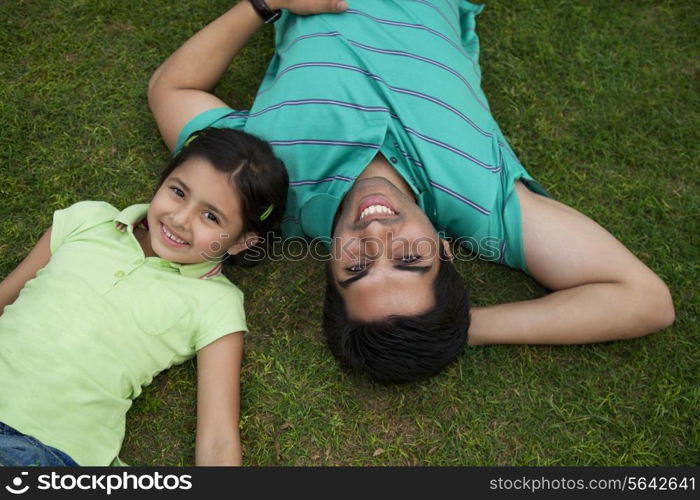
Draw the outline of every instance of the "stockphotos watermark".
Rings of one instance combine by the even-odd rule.
[[[245,259],[251,262],[261,262],[267,259],[274,262],[287,261],[296,262],[309,258],[322,262],[355,258],[359,254],[370,260],[384,254],[387,248],[394,254],[412,255],[417,254],[428,260],[439,255],[436,239],[428,237],[419,237],[411,239],[402,236],[396,237],[389,231],[384,238],[367,237],[327,238],[321,237],[308,240],[297,238],[284,238],[271,233],[267,237],[254,237],[246,241],[249,249]],[[453,259],[461,261],[470,261],[478,259],[490,261],[500,261],[503,257],[504,248],[502,239],[493,237],[475,238],[471,236],[448,240],[454,250]],[[221,261],[227,254],[221,255],[223,247],[217,240],[209,246],[209,251],[201,254],[205,260],[217,262]],[[225,241],[230,235],[222,234],[220,238]]]
[[[192,481],[192,476],[188,474],[164,474],[156,472],[138,474],[127,472],[104,474],[76,474],[68,472],[64,473],[53,472],[36,476],[36,484],[30,484],[29,472],[24,471],[19,473],[4,489],[14,495],[22,495],[30,491],[72,491],[76,490],[98,492],[103,492],[109,495],[116,491],[160,491],[191,490],[193,486]]]

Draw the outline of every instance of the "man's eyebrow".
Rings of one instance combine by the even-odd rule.
[[[345,280],[341,281],[338,282],[338,285],[342,288],[346,288],[351,284],[358,280],[363,278],[368,274],[369,270],[370,269],[365,269],[365,270]]]
[[[393,266],[396,270],[397,269],[404,271],[416,272],[421,274],[425,274],[429,272],[432,267],[432,265],[423,266],[407,265],[398,264]]]
[[[415,273],[425,274],[429,272],[433,265],[422,266],[406,265],[399,264],[392,267],[402,271],[416,272]],[[353,283],[365,277],[368,273],[370,269],[367,269],[345,280],[337,282],[341,288],[346,288]]]
[[[214,205],[206,202],[201,203],[211,211],[216,212],[217,215],[222,218],[225,224],[228,220],[223,211]],[[171,181],[175,181],[177,183],[182,187],[185,192],[189,194],[191,190],[188,185],[179,178],[175,176],[171,177]]]

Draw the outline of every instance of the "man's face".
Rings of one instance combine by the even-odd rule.
[[[363,321],[379,320],[390,315],[419,315],[434,307],[433,283],[440,264],[438,248],[440,241],[437,234],[429,220],[412,198],[408,196],[383,177],[372,177],[358,180],[346,197],[338,213],[331,250],[331,270],[338,289],[345,302],[348,316],[353,319]]]

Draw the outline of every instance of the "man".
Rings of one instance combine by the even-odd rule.
[[[195,35],[159,67],[149,83],[149,102],[166,144],[176,150],[192,131],[208,126],[239,128],[268,140],[289,169],[290,187],[283,234],[332,242],[323,325],[330,348],[345,364],[385,382],[404,382],[433,375],[456,358],[466,341],[473,345],[500,343],[562,344],[595,342],[636,337],[667,327],[675,320],[672,300],[665,284],[607,231],[577,211],[550,198],[517,159],[494,120],[480,85],[479,42],[474,30],[480,7],[462,0],[350,0],[244,0]],[[467,293],[452,264],[450,248],[442,236],[457,238],[483,257],[523,270],[552,292],[535,300],[469,309]],[[250,111],[234,111],[210,92],[241,48],[265,20],[276,23],[276,51]]]

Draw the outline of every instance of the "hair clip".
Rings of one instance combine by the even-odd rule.
[[[189,136],[183,144],[183,148],[187,146],[199,136],[201,134],[198,132],[194,132]]]
[[[263,221],[269,217],[272,212],[274,208],[274,204],[272,204],[260,215],[259,220],[262,221]]]

